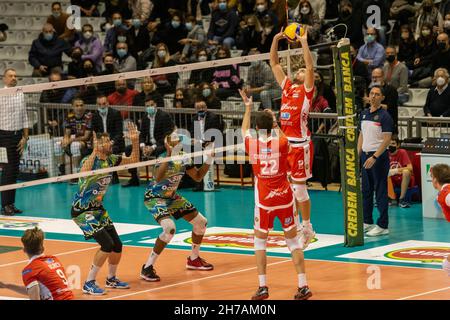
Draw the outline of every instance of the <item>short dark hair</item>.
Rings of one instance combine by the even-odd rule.
[[[374,88],[378,88],[380,91],[383,97],[384,95],[385,97],[385,91],[383,87],[379,85],[375,85],[371,87],[370,90],[372,90]]]
[[[103,91],[102,93],[101,91],[97,93],[96,99],[107,98],[107,96]]]
[[[258,129],[267,130],[270,132],[271,129],[272,131],[273,125],[273,118],[271,114],[267,112],[263,111],[259,111],[261,112],[257,112],[256,117],[256,124]]]
[[[431,167],[431,171],[432,175],[436,178],[437,182],[442,185],[445,184],[450,183],[450,167],[446,164],[438,164]]]
[[[399,145],[401,141],[400,140],[398,135],[394,134],[391,139],[393,141],[394,141]]]
[[[25,230],[25,231],[21,238],[24,247],[24,251],[28,254],[32,256],[33,256],[41,254],[44,250],[43,244],[44,238],[44,234],[42,230],[37,227],[34,228]]]
[[[62,7],[61,3],[58,1],[57,2],[53,2],[51,5],[51,9],[52,8],[56,5],[60,5],[58,6]]]
[[[79,96],[75,96],[72,100],[71,102],[72,106],[75,102],[76,101],[81,101],[84,105],[84,100]]]

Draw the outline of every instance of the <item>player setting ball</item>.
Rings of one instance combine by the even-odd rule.
[[[295,42],[297,39],[296,35],[301,37],[303,36],[305,32],[305,28],[303,25],[296,23],[291,23],[290,25],[286,27],[286,28],[283,32],[283,34],[287,40],[291,42]]]

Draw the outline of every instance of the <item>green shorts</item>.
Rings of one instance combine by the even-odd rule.
[[[176,219],[182,218],[186,215],[191,213],[197,211],[197,210],[188,200],[181,196],[177,194],[175,194],[174,198],[170,198],[168,199],[164,198],[146,197],[144,203],[147,208],[154,218],[158,223],[161,219],[172,216]]]
[[[83,233],[86,240],[91,239],[95,234],[97,232],[105,228],[107,229],[113,225],[113,223],[109,216],[108,212],[104,209],[93,209],[95,210],[86,211],[73,218],[73,221],[79,226]]]

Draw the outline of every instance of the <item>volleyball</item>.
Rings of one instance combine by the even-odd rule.
[[[291,41],[295,41],[296,39],[296,34],[300,36],[301,36],[305,33],[305,29],[303,25],[296,23],[291,23],[291,24],[287,26],[283,33],[288,40]]]

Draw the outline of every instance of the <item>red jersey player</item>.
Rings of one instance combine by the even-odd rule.
[[[293,81],[288,78],[279,62],[278,53],[278,41],[284,37],[283,32],[278,33],[273,40],[270,52],[270,63],[275,77],[282,89],[282,99],[280,113],[280,117],[281,129],[287,137],[290,143],[291,147],[288,160],[291,167],[290,181],[297,203],[297,208],[299,208],[302,216],[303,226],[298,226],[302,232],[302,242],[305,249],[315,235],[310,220],[311,205],[306,183],[307,179],[312,178],[313,147],[311,139],[311,134],[308,128],[308,121],[309,113],[312,108],[312,102],[314,94],[314,72],[313,59],[307,41],[307,32],[306,29],[302,36],[295,35],[302,46],[306,68],[298,70]]]
[[[31,300],[72,300],[74,297],[72,292],[69,288],[64,269],[59,260],[53,256],[47,256],[43,254],[44,250],[43,244],[44,236],[44,232],[36,227],[35,228],[26,230],[21,239],[24,246],[24,252],[29,256],[30,260],[26,267],[23,269],[22,276],[25,287],[11,284],[7,284],[0,282],[0,288],[4,288],[12,290],[20,294],[28,295]]]
[[[437,200],[442,209],[444,216],[449,223],[450,221],[450,166],[445,164],[436,164],[431,169],[431,174],[433,187],[439,191],[438,195]],[[450,277],[450,255],[445,259],[443,261],[443,268],[448,274]]]
[[[298,300],[305,300],[312,296],[306,281],[305,266],[302,245],[297,231],[295,219],[295,205],[292,191],[287,174],[289,167],[288,161],[289,144],[287,139],[278,128],[273,130],[273,113],[269,111],[259,112],[256,118],[256,138],[250,134],[250,114],[253,103],[252,98],[248,98],[244,92],[240,90],[246,108],[242,126],[242,132],[244,137],[246,151],[250,158],[255,176],[255,187],[254,246],[259,278],[259,287],[252,299],[257,300],[267,299],[269,295],[266,283],[266,246],[268,234],[273,227],[275,217],[278,217],[284,231],[287,246],[290,250],[298,277],[298,290],[294,298]]]

